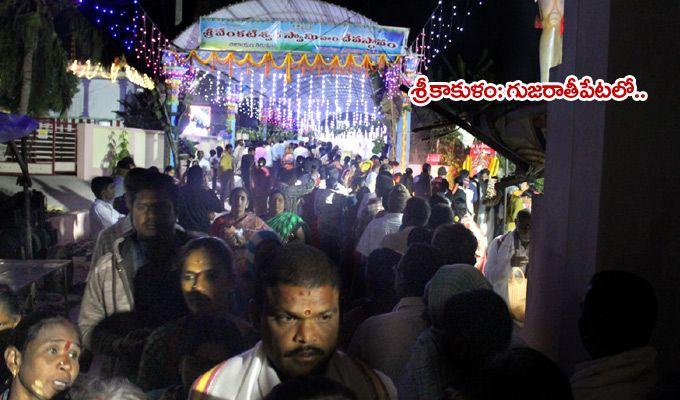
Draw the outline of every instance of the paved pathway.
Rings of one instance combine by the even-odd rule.
[[[34,189],[41,191],[46,195],[48,208],[56,208],[61,209],[66,212],[85,209],[89,209],[90,205],[94,200],[94,196],[91,191],[89,182],[79,179],[74,176],[59,175],[53,176],[47,176],[37,175],[32,177]],[[0,176],[0,193],[11,195],[22,190],[20,186],[16,185],[17,176]]]

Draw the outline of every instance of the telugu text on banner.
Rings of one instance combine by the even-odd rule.
[[[219,50],[261,52],[273,51],[284,52],[355,52],[393,54],[402,54],[406,47],[409,30],[405,28],[378,26],[364,26],[345,24],[339,25],[276,21],[239,21],[216,18],[200,18],[200,48],[204,50]]]

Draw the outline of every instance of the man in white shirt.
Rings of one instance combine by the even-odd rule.
[[[130,204],[132,229],[129,234],[116,240],[111,251],[101,256],[89,272],[78,319],[78,325],[83,334],[83,345],[108,358],[125,354],[134,349],[134,340],[130,342],[122,339],[137,329],[131,326],[124,326],[129,331],[110,332],[105,335],[106,339],[93,334],[95,328],[105,319],[116,313],[136,311],[146,327],[154,329],[187,313],[179,285],[180,275],[173,267],[177,257],[176,250],[193,238],[176,224],[177,187],[169,176],[153,172],[148,172],[139,177],[127,193]],[[117,349],[111,348],[109,337],[121,343]],[[135,284],[143,285],[143,291],[135,291]],[[124,342],[132,346],[125,349]]]
[[[516,229],[498,237],[493,240],[487,250],[487,260],[484,269],[484,273],[496,292],[508,302],[508,280],[511,275],[513,267],[519,267],[526,275],[526,268],[529,262],[530,228],[531,230],[531,215],[529,210],[523,209],[517,214],[516,223]]]
[[[96,239],[92,259],[90,271],[92,271],[100,257],[113,251],[113,247],[116,240],[133,232],[131,213],[129,213],[111,226],[102,230]],[[125,193],[124,200],[126,204],[126,208],[130,210],[131,204],[130,193],[136,192],[138,187],[144,182],[143,176],[148,172],[143,168],[135,168],[130,170],[126,176],[124,183],[125,187]]]
[[[408,237],[411,231],[417,227],[424,227],[427,223],[429,219],[431,211],[428,202],[424,199],[417,197],[412,197],[407,201],[402,220],[402,225],[399,231],[385,236],[381,243],[381,247],[390,249],[402,255],[405,254],[408,246]]]
[[[238,140],[236,143],[236,148],[235,146],[232,156],[233,154],[233,169],[235,173],[240,173],[241,159],[244,153],[245,149],[243,140]]]
[[[337,349],[340,320],[339,290],[340,278],[338,269],[324,253],[317,249],[300,243],[278,248],[258,278],[251,310],[252,320],[263,338],[253,348],[220,364],[197,379],[190,392],[189,400],[209,399],[220,400],[262,400],[278,383],[312,375],[322,375],[345,385],[361,399],[396,399],[396,389],[388,377],[351,358]]]
[[[210,149],[210,157],[209,159],[211,167],[211,188],[217,192],[217,182],[220,173],[219,168],[220,159],[222,154],[223,150],[221,146],[217,146],[215,150]]]
[[[457,182],[461,190],[465,193],[466,201],[467,208],[470,215],[474,216],[475,214],[474,206],[473,201],[474,195],[474,191],[471,187],[470,174],[468,170],[462,170],[460,174],[457,178]]]
[[[374,165],[371,170],[367,175],[365,179],[365,186],[368,187],[371,193],[375,193],[376,191],[376,182],[378,174],[379,167],[378,165]]]
[[[398,232],[402,222],[403,212],[410,195],[407,190],[403,185],[400,184],[395,186],[389,194],[388,201],[388,211],[385,215],[370,222],[365,229],[356,247],[356,251],[367,258],[374,250],[380,248],[382,240],[389,234]]]
[[[326,173],[324,185],[320,186],[314,197],[314,213],[317,218],[319,248],[323,250],[327,255],[339,265],[342,265],[347,237],[347,233],[343,224],[351,201],[347,194],[346,188],[338,183],[339,177],[339,172],[335,169],[330,169]],[[312,187],[314,179],[309,179],[306,187]]]
[[[204,151],[200,150],[197,153],[197,158],[199,167],[203,170],[204,175],[205,185],[207,188],[210,180],[211,172],[211,163],[209,158],[205,157]]]
[[[200,150],[197,153],[198,164],[204,172],[204,176],[210,176],[211,170],[211,164],[209,158],[206,158],[205,155],[204,151]]]
[[[266,161],[266,167],[270,169],[273,165],[272,158],[272,146],[273,142],[269,140],[264,147],[265,153],[264,152],[264,157]]]
[[[281,163],[284,156],[286,147],[283,139],[279,139],[277,143],[272,146],[271,151],[272,168],[271,175],[275,180],[278,177],[279,171],[281,168]]]
[[[298,147],[293,151],[293,155],[295,159],[300,156],[307,158],[311,155],[308,149],[306,148],[304,143],[299,143]]]
[[[124,216],[115,210],[112,203],[115,195],[114,181],[112,177],[104,176],[106,177],[96,177],[92,179],[91,185],[91,189],[96,198],[90,209],[89,217],[90,219],[90,233],[92,238],[96,240],[97,237],[102,230],[115,224],[115,223]]]
[[[285,145],[283,139],[279,139],[277,143],[272,146],[272,161],[275,162],[280,162],[283,157],[285,153]]]

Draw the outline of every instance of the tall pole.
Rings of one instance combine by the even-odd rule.
[[[166,139],[168,142],[171,153],[169,158],[170,164],[176,168],[176,174],[181,175],[181,166],[179,161],[178,148],[178,138],[179,134],[178,129],[182,117],[178,115],[179,105],[179,87],[181,82],[178,77],[181,73],[172,74],[173,66],[163,65],[164,72],[168,78],[166,81],[166,94],[164,98],[158,86],[155,88],[159,101],[161,101],[160,107],[165,119],[164,130]],[[184,70],[180,67],[173,67],[183,72]]]
[[[27,115],[28,111],[32,86],[33,60],[37,46],[37,33],[40,22],[40,16],[39,11],[26,15],[24,25],[26,42],[24,44],[24,56],[22,68],[21,85],[21,91],[18,111],[20,115]],[[24,205],[25,241],[25,250],[24,255],[25,259],[32,259],[33,254],[32,239],[31,205],[30,190],[29,188],[31,184],[28,174],[28,156],[27,137],[21,138],[21,157],[26,165],[26,171],[24,171],[22,179]],[[19,159],[19,153],[15,151],[18,161]]]

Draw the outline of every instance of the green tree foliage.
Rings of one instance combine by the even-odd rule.
[[[179,138],[178,143],[178,153],[182,155],[192,156],[196,154],[196,147],[198,144],[198,142],[192,141],[186,138]]]
[[[69,107],[77,88],[77,78],[67,71],[68,56],[54,28],[52,11],[48,3],[53,6],[52,2],[40,0],[0,0],[0,73],[0,106],[16,113],[19,107],[23,79],[24,54],[33,41],[36,45],[33,57],[28,115],[43,116],[51,110],[63,114]]]
[[[167,126],[163,112],[163,100],[157,90],[150,90],[146,89],[142,91],[129,94],[125,100],[120,101],[125,110],[115,112],[118,116],[124,120],[125,127],[156,130],[162,130]]]
[[[125,157],[130,156],[129,148],[129,133],[125,130],[118,132],[112,130],[109,135],[109,139],[107,155],[105,161],[109,171],[113,173],[118,162]]]

